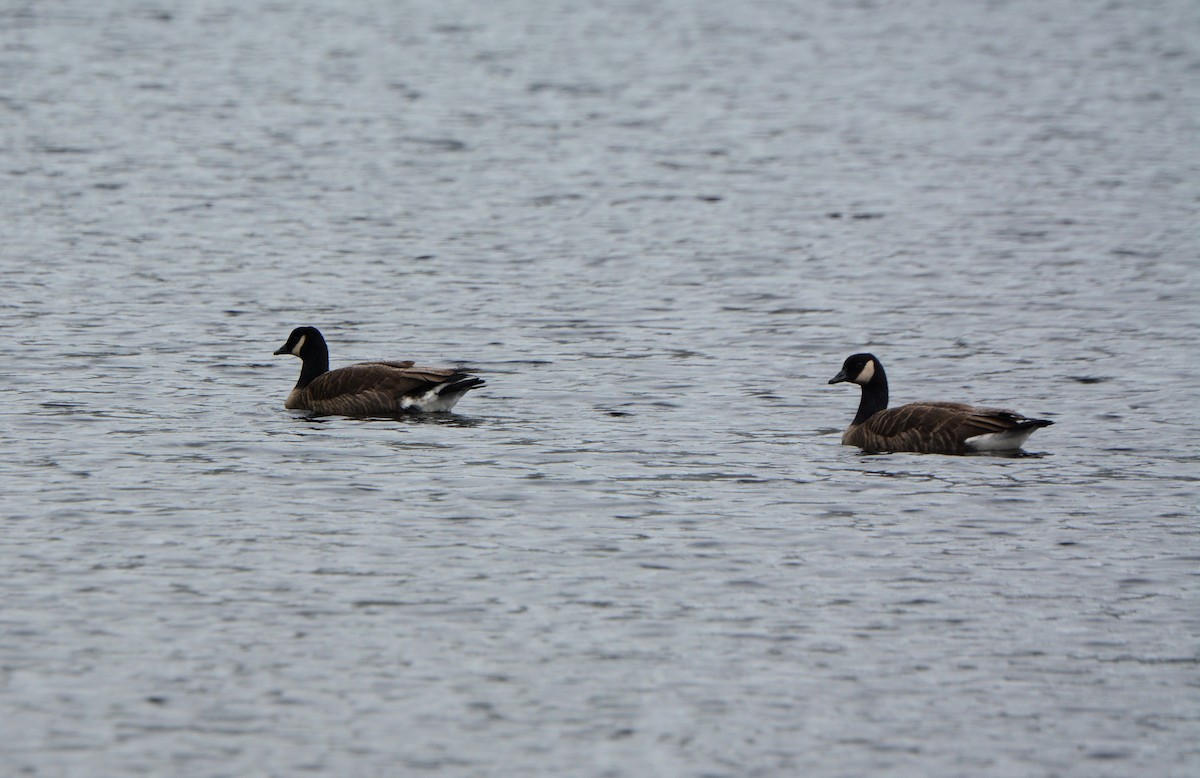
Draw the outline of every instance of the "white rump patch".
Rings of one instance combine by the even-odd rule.
[[[306,341],[307,335],[301,335],[296,344],[293,348],[291,353],[296,356],[301,356],[301,351]]]
[[[853,379],[854,384],[855,383],[864,385],[870,382],[874,375],[875,369],[875,363],[873,359],[868,361],[858,376]]]
[[[1002,432],[982,434],[966,439],[963,443],[977,451],[1007,451],[1019,449],[1037,428],[1028,428]]]
[[[448,396],[443,396],[439,393],[447,387],[439,386],[419,396],[406,396],[401,398],[401,409],[432,413],[450,411],[461,397],[463,393],[459,392]]]

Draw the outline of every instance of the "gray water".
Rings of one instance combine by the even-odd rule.
[[[1196,343],[1200,335],[1200,12],[1193,0],[942,2],[270,2],[163,3],[75,0],[0,6],[0,296],[3,530],[0,536],[0,773],[6,776],[578,775],[583,776],[1189,776],[1200,771],[1200,565]],[[826,385],[848,353],[873,350],[890,370],[893,400],[944,399],[999,405],[1055,420],[1017,458],[867,455],[838,443],[858,401],[855,387]],[[447,418],[309,419],[282,409],[300,363],[271,354],[299,323],[323,328],[336,365],[378,357],[474,366],[488,381]]]

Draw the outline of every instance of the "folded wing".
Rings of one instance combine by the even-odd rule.
[[[976,437],[1002,435],[1025,427],[1032,421],[1009,410],[980,407],[957,403],[924,402],[911,404],[881,411],[873,415],[862,424],[850,427],[843,441],[872,451],[910,451],[928,453],[961,453],[974,447],[966,441]]]
[[[482,380],[456,369],[417,367],[412,361],[361,363],[324,373],[308,384],[303,393],[303,408],[322,414],[353,416],[392,415],[408,410],[448,410],[465,391],[484,384]]]

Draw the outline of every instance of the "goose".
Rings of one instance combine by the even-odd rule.
[[[448,412],[468,390],[485,385],[485,381],[459,369],[417,367],[413,361],[380,361],[355,364],[330,371],[328,347],[322,334],[315,327],[303,326],[293,330],[284,345],[274,355],[291,354],[303,360],[299,379],[286,399],[285,408],[311,411],[318,415],[338,415],[355,417],[392,416],[408,411],[433,412]]]
[[[957,454],[986,451],[1016,451],[1035,430],[1053,424],[1050,420],[1028,418],[1012,411],[947,402],[918,402],[888,409],[888,381],[881,362],[873,354],[861,353],[847,357],[840,372],[828,383],[851,382],[863,387],[857,414],[842,437],[842,443],[875,452],[907,452]]]

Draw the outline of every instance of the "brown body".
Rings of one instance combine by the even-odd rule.
[[[850,425],[842,436],[843,444],[857,446],[866,450],[881,452],[899,451],[959,454],[987,450],[1010,450],[1019,448],[1027,435],[1021,437],[1022,430],[1045,426],[1048,422],[1028,419],[1010,411],[972,406],[958,403],[918,402],[877,412],[864,422]],[[1021,438],[997,448],[968,443],[971,438],[999,433],[1002,440],[1005,435]]]

